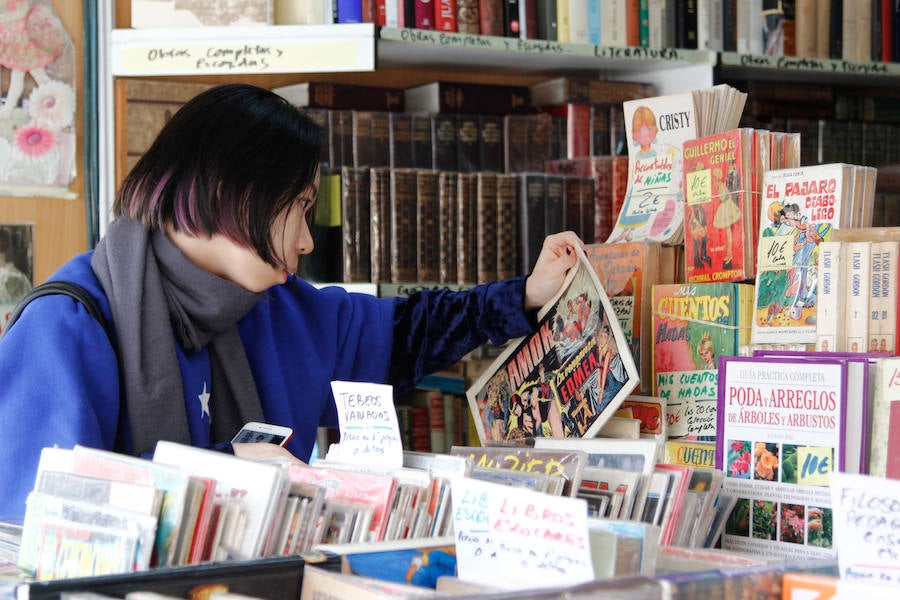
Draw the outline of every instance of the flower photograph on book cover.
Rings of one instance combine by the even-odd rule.
[[[805,505],[781,503],[780,508],[780,541],[785,542],[799,544],[804,544],[805,540]]]
[[[777,522],[778,518],[777,503],[769,501],[759,500],[753,500],[752,530],[752,537],[756,539],[775,540],[777,533]]]
[[[741,440],[729,441],[728,460],[727,468],[729,477],[748,479],[750,478],[751,455],[750,452],[750,442]]]

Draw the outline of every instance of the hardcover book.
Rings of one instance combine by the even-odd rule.
[[[868,475],[900,479],[900,357],[886,357],[877,360],[874,378],[874,392],[870,411],[871,435],[870,433]]]
[[[457,275],[456,284],[473,284],[477,282],[477,175],[472,173],[457,173],[457,184],[456,221],[457,227],[456,240],[457,262]]]
[[[343,167],[341,171],[341,202],[343,277],[343,282],[367,282],[371,281],[370,242],[371,229],[370,222],[371,213],[370,200],[370,167]]]
[[[572,102],[590,104],[620,104],[629,100],[654,96],[654,86],[648,83],[605,80],[571,76],[566,76],[545,80],[529,85],[532,103],[536,106],[558,105]]]
[[[407,88],[404,93],[406,111],[413,112],[460,114],[491,114],[500,115],[529,113],[531,109],[529,90],[526,86],[439,81],[429,83]]]
[[[510,342],[502,353],[466,392],[481,443],[544,437],[591,437],[599,430],[638,383],[638,374],[624,335],[601,284],[582,250],[578,247],[578,264],[569,273],[558,294],[539,311],[537,331],[530,335]]]
[[[417,171],[416,195],[417,201],[416,219],[417,223],[417,282],[437,282],[439,278],[439,256],[440,233],[439,226],[438,171]]]
[[[519,263],[517,253],[517,180],[515,176],[510,174],[497,174],[497,224],[496,228],[497,236],[497,279],[507,279],[526,272],[518,271]]]
[[[488,283],[497,279],[498,239],[497,235],[498,217],[497,192],[497,175],[493,173],[484,173],[478,172],[476,176],[476,243],[477,283]]]
[[[390,231],[391,283],[417,282],[417,171],[413,169],[392,169],[390,175],[390,200],[391,204],[390,217]]]
[[[391,168],[371,168],[369,176],[370,230],[370,259],[371,279],[372,283],[385,283],[390,281],[391,277]]]
[[[438,182],[438,207],[439,213],[438,217],[439,233],[439,283],[457,283],[457,255],[456,246],[458,229],[457,222],[457,193],[458,178],[455,172],[444,171],[439,173]]]
[[[842,226],[851,191],[854,166],[837,163],[789,169],[772,170],[765,172],[764,189],[761,203],[756,292],[752,336],[752,343],[811,344],[816,343],[817,273],[818,243],[831,239],[834,230]]]
[[[836,359],[810,359],[794,360],[787,358],[723,357],[720,362],[717,451],[717,468],[726,470],[723,493],[737,496],[738,500],[727,521],[722,539],[722,548],[789,559],[834,557],[829,477],[832,472],[844,469],[844,428],[851,426],[846,419],[846,363]]]
[[[667,400],[668,436],[673,437],[706,437],[719,435],[716,422],[718,379],[718,357],[738,355],[740,347],[748,343],[752,307],[753,285],[730,283],[710,283],[706,284],[667,284],[653,286],[652,293],[653,394]]]
[[[272,91],[283,97],[295,106],[303,108],[325,108],[347,110],[376,111],[391,111],[400,112],[404,111],[404,90],[396,88],[326,82],[305,82],[272,88]]]

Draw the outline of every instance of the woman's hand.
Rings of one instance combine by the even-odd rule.
[[[525,310],[531,310],[539,308],[552,298],[562,285],[570,268],[574,267],[577,260],[576,247],[583,247],[583,243],[577,235],[571,230],[547,236],[544,241],[541,252],[531,273],[526,280],[524,306]]]
[[[275,444],[267,443],[232,443],[235,456],[242,458],[254,460],[285,460],[291,463],[298,464],[305,464],[284,448]]]

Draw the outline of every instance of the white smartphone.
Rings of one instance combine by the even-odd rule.
[[[274,425],[258,422],[247,422],[232,440],[232,443],[271,443],[281,446],[285,446],[291,438],[293,434],[292,428]]]

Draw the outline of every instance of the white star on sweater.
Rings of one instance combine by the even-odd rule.
[[[197,396],[199,397],[201,408],[201,419],[205,415],[210,419],[209,407],[210,393],[207,392],[206,382],[204,380],[203,388],[203,392]]]

